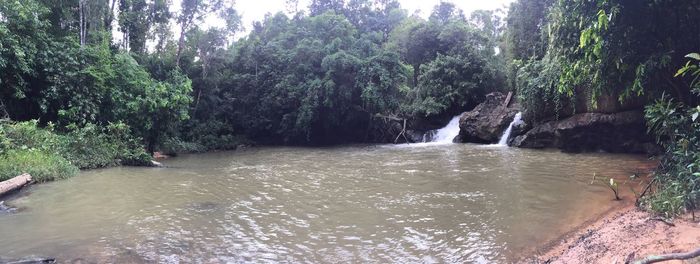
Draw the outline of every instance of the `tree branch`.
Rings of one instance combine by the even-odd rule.
[[[685,260],[695,258],[700,256],[700,248],[698,248],[693,251],[685,253],[676,253],[661,255],[655,255],[649,256],[643,259],[635,261],[634,264],[648,264],[672,260]]]

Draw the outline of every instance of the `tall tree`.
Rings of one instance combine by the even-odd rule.
[[[195,22],[200,21],[206,17],[210,12],[218,10],[222,4],[222,0],[182,0],[180,13],[177,18],[177,22],[179,25],[180,33],[178,41],[176,57],[176,64],[179,68],[183,49],[185,45],[185,38],[187,33],[193,26]]]

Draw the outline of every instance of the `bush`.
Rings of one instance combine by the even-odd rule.
[[[122,165],[147,165],[151,159],[137,139],[130,135],[129,127],[122,123],[118,123],[109,125],[104,129],[92,124],[79,128],[72,126],[70,131],[62,137],[61,151],[71,163],[82,169],[89,169]]]
[[[78,171],[77,167],[73,165],[67,160],[55,154],[39,150],[19,149],[21,150],[11,150],[0,156],[0,182],[28,172],[36,181],[43,182],[66,178],[76,175]]]
[[[196,153],[214,150],[232,150],[241,145],[248,145],[253,143],[247,137],[235,134],[230,125],[220,121],[211,120],[207,121],[201,121],[193,120],[185,126],[184,131],[188,132],[180,137],[170,137],[160,144],[159,150],[164,153],[170,155],[174,155],[180,153]]]
[[[698,119],[700,108],[689,109],[669,99],[664,98],[646,107],[646,116],[650,132],[657,136],[657,141],[664,147],[665,152],[655,176],[660,185],[658,191],[647,201],[652,210],[672,216],[681,213],[684,208],[695,209],[697,201],[700,197],[700,123]]]
[[[114,123],[116,124],[111,124],[106,127],[105,132],[110,141],[114,143],[114,158],[120,162],[118,163],[122,165],[139,166],[149,166],[151,163],[152,157],[145,149],[140,139],[132,135],[130,127],[123,123]]]
[[[661,99],[647,106],[645,111],[649,132],[655,135],[658,143],[665,148],[665,152],[655,176],[659,184],[657,192],[646,201],[651,209],[670,217],[681,213],[685,209],[693,210],[697,208],[697,203],[700,198],[700,106],[689,107],[668,98],[664,95]],[[688,58],[697,58],[694,64],[689,63],[678,72],[677,76],[690,72],[695,81],[700,74],[700,55]],[[700,82],[691,82],[691,88],[696,95],[700,95]]]
[[[34,121],[20,122],[15,123],[13,122],[3,121],[0,125],[0,137],[3,141],[0,141],[0,155],[14,149],[20,149],[39,150],[47,152],[53,152],[62,144],[61,139],[53,130],[53,125],[49,124],[46,128],[42,129],[37,127],[37,121],[33,120]]]
[[[91,169],[119,165],[119,161],[116,158],[116,152],[115,145],[106,134],[102,133],[101,129],[91,124],[81,128],[72,127],[70,132],[62,136],[61,151],[72,164],[82,169]]]
[[[26,171],[38,180],[44,181],[68,177],[74,174],[77,169],[89,169],[121,165],[146,165],[150,164],[151,157],[144,149],[139,139],[132,136],[129,127],[122,123],[111,124],[104,128],[89,124],[81,128],[70,126],[65,134],[57,134],[50,123],[46,128],[39,128],[36,121],[29,121],[25,122],[8,122],[0,123],[0,156],[2,160],[0,177],[14,177]]]
[[[523,119],[531,123],[537,123],[553,117],[558,118],[568,101],[568,98],[557,90],[557,86],[560,73],[560,66],[547,56],[541,60],[530,60],[524,63],[516,62],[512,66],[515,72],[515,88],[519,98],[523,111]]]
[[[160,151],[168,155],[175,155],[181,153],[197,153],[206,151],[205,147],[198,143],[192,142],[186,142],[179,138],[168,138],[162,143],[160,147]]]

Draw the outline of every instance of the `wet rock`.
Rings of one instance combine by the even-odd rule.
[[[13,213],[16,212],[17,208],[10,207],[4,204],[4,201],[0,201],[0,215]]]
[[[220,208],[220,204],[213,202],[196,202],[188,205],[188,208],[194,211],[201,213],[214,211]]]
[[[503,133],[518,112],[517,108],[505,106],[506,95],[497,92],[486,95],[486,100],[471,111],[464,113],[460,120],[460,133],[458,137],[461,142],[470,143],[497,143]]]
[[[566,152],[602,151],[620,153],[648,153],[654,150],[653,139],[647,135],[644,117],[642,111],[628,111],[613,114],[591,113],[578,114],[565,119],[546,122],[535,126],[524,134],[516,137],[512,141],[512,146],[527,148],[559,148]]]
[[[29,258],[19,259],[13,260],[0,258],[0,263],[13,264],[46,264],[57,263],[56,259],[52,258],[36,257],[27,257]]]
[[[428,142],[432,139],[435,134],[435,130],[424,131],[412,130],[408,130],[407,129],[406,134],[410,142],[413,143]]]

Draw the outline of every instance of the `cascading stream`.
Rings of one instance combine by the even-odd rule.
[[[442,144],[446,144],[453,143],[454,138],[458,136],[460,131],[459,122],[461,114],[452,118],[450,122],[446,126],[442,128],[437,130],[432,137],[431,142]]]
[[[521,116],[521,112],[518,112],[515,116],[513,120],[509,125],[507,129],[504,132],[499,141],[497,145],[503,146],[507,146],[507,142],[511,134],[512,130],[513,127],[521,122],[522,122]]]

